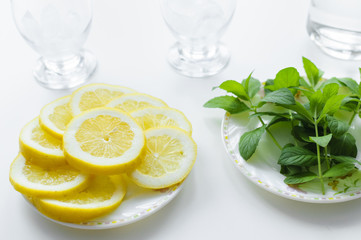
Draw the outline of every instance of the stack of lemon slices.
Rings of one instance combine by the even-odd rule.
[[[120,205],[126,194],[126,182],[123,177],[131,178],[138,186],[153,189],[166,188],[183,181],[191,170],[196,158],[196,145],[191,136],[191,125],[183,113],[167,106],[165,102],[152,96],[140,93],[128,88],[104,84],[89,84],[77,90],[71,95],[56,100],[44,106],[37,117],[24,126],[20,134],[20,152],[11,165],[10,170],[10,181],[15,189],[21,193],[41,212],[47,216],[59,221],[77,223],[83,222],[109,213]]]

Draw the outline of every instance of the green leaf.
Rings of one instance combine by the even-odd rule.
[[[344,134],[348,131],[349,127],[348,123],[345,122],[337,119],[334,117],[330,116],[326,116],[327,123],[329,128],[331,132],[334,136],[338,137]]]
[[[286,117],[290,115],[286,113],[269,112],[268,112],[259,112],[255,113],[249,116],[252,117],[271,116],[277,116]]]
[[[294,126],[291,132],[295,139],[301,142],[312,142],[309,138],[310,135],[315,135],[314,130],[307,128],[306,128],[299,126]]]
[[[248,132],[244,133],[241,137],[239,143],[239,151],[243,159],[247,161],[254,153],[262,136],[266,129],[267,125],[264,125],[260,127]]]
[[[333,96],[328,99],[324,107],[323,108],[318,121],[319,121],[328,114],[328,115],[332,115],[337,111],[339,110],[343,99],[347,96],[345,95],[335,95],[337,96]]]
[[[355,163],[361,164],[360,162],[353,157],[347,156],[335,156],[331,155],[331,158],[337,161],[337,162],[354,164]]]
[[[251,77],[242,81],[242,83],[244,86],[248,95],[251,99],[258,93],[261,87],[261,85],[260,81],[252,77]]]
[[[285,183],[288,184],[299,184],[311,181],[319,177],[314,173],[310,172],[303,172],[301,173],[300,173],[286,177],[284,180]]]
[[[280,173],[286,176],[289,176],[297,174],[302,172],[303,171],[303,167],[298,166],[294,166],[290,165],[290,166],[281,165],[281,168]]]
[[[323,102],[325,103],[329,98],[338,94],[339,89],[339,85],[336,83],[332,83],[327,85],[322,89],[323,95]]]
[[[252,71],[247,78],[248,79],[246,79],[242,81],[242,85],[243,85],[246,91],[248,96],[249,96],[249,90],[248,92],[249,86],[249,82],[252,77],[253,71]]]
[[[323,174],[323,177],[339,177],[347,175],[347,174],[355,168],[354,164],[350,163],[343,162],[345,163],[342,163],[335,165],[328,170]]]
[[[360,100],[357,96],[346,96],[342,101],[340,109],[352,112],[356,112],[357,110],[358,102],[359,104]]]
[[[312,115],[310,113],[303,105],[296,101],[296,104],[294,105],[290,105],[278,104],[281,106],[287,109],[295,111],[297,113],[302,116],[306,119],[311,123],[313,124],[314,121]]]
[[[210,100],[204,104],[204,107],[209,108],[219,108],[223,109],[228,112],[232,114],[240,113],[245,111],[249,110],[249,107],[237,98],[232,96],[218,96],[220,97],[216,97]]]
[[[267,80],[266,80],[264,88],[265,94],[266,95],[270,93],[271,92],[273,91],[269,90],[274,88],[274,81],[273,79],[269,79]]]
[[[224,90],[230,93],[232,93],[238,97],[244,100],[249,100],[249,97],[243,85],[240,83],[234,80],[227,80],[220,85],[219,88]]]
[[[274,116],[268,124],[267,123],[267,128],[268,128],[276,124],[277,123],[281,122],[285,122],[290,121],[290,119],[286,117],[280,116],[275,116],[275,118]]]
[[[313,63],[308,59],[304,57],[302,58],[303,62],[303,66],[306,73],[307,77],[308,78],[310,82],[313,87],[317,85],[318,82],[322,75],[319,70],[314,63]]]
[[[307,89],[307,90],[311,90],[312,92],[313,89],[306,80],[302,77],[301,76],[299,80],[300,86],[301,86]]]
[[[285,88],[280,88],[282,89],[277,90],[266,95],[262,100],[262,102],[269,102],[286,105],[294,105],[296,102],[293,95],[289,89]]]
[[[312,94],[309,99],[310,109],[312,116],[318,116],[322,110],[323,104],[323,95],[321,91],[319,89],[318,91]]]
[[[319,89],[323,89],[326,85],[330,84],[335,83],[339,85],[341,85],[341,84],[338,80],[337,78],[331,78],[329,79],[328,79],[322,82],[320,86],[319,85]]]
[[[316,137],[309,137],[313,142],[323,147],[326,147],[330,141],[332,137],[332,134],[328,134],[328,135]]]
[[[277,90],[283,88],[295,87],[299,86],[300,82],[299,83],[300,76],[296,68],[291,67],[280,70],[276,75],[276,77],[274,80],[274,89],[270,89],[273,90]]]
[[[295,146],[296,147],[293,147],[283,148],[280,156],[278,162],[278,164],[284,165],[305,166],[311,166],[317,163],[317,155],[314,153],[304,148]]]
[[[357,82],[351,78],[338,78],[338,81],[343,85],[347,87],[353,94],[360,95],[359,92],[359,86]]]
[[[361,83],[360,81],[358,88],[358,95],[361,96]],[[359,68],[360,75],[361,77],[361,68]]]
[[[357,153],[357,149],[356,142],[355,138],[349,133],[345,133],[345,134],[339,137],[333,137],[329,144],[330,148],[330,153],[331,155],[342,156],[347,156],[356,157]]]

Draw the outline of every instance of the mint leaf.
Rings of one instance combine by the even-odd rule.
[[[245,88],[248,95],[251,99],[260,91],[261,85],[261,84],[259,80],[252,77],[251,77],[242,81],[242,84]]]
[[[306,73],[307,77],[308,78],[310,82],[313,87],[316,86],[322,75],[322,71],[319,70],[314,63],[313,63],[308,59],[304,57],[302,58],[303,62],[303,66]]]
[[[244,133],[241,137],[239,143],[239,151],[243,159],[247,161],[254,153],[262,136],[266,129],[267,125],[264,125],[260,127],[248,132]]]
[[[290,119],[286,117],[280,116],[275,116],[275,118],[274,116],[268,124],[267,123],[267,128],[268,128],[276,124],[277,123],[281,122],[285,122],[290,121]]]
[[[289,176],[284,179],[284,182],[287,184],[299,184],[311,181],[319,177],[314,173],[310,172],[304,172],[302,173],[301,173]]]
[[[296,101],[295,105],[285,105],[281,104],[279,105],[287,109],[295,111],[297,113],[302,116],[306,119],[311,123],[314,121],[312,115],[310,113],[303,105]]]
[[[360,81],[358,88],[358,95],[361,96],[361,83]],[[360,76],[361,74],[361,68],[359,68]]]
[[[280,173],[286,176],[289,176],[301,173],[303,170],[303,168],[299,166],[294,166],[290,165],[290,166],[281,165],[281,168]]]
[[[299,80],[300,86],[301,86],[307,89],[308,90],[313,90],[313,89],[306,80],[302,77],[301,76]]]
[[[299,126],[294,126],[292,129],[291,133],[294,137],[297,140],[301,142],[312,142],[309,138],[310,135],[314,135],[315,134],[313,130]]]
[[[227,80],[220,85],[219,88],[224,90],[230,93],[232,93],[238,97],[244,100],[249,100],[249,97],[243,85],[240,83],[234,80]]]
[[[285,88],[280,88],[282,89],[277,90],[266,95],[261,101],[264,102],[268,102],[286,105],[292,105],[296,104],[296,102],[293,95],[289,89]]]
[[[360,102],[359,98],[356,96],[346,96],[342,101],[340,109],[352,112],[357,112],[358,101],[359,102]]]
[[[312,140],[315,143],[323,147],[326,147],[330,141],[332,137],[332,134],[328,134],[328,135],[316,137],[309,137],[311,141]]]
[[[336,165],[332,167],[323,174],[323,177],[339,177],[344,176],[354,169],[355,168],[354,164],[350,163],[348,163],[344,162]]]
[[[332,77],[334,78],[331,78],[325,81],[323,81],[319,87],[319,89],[323,89],[326,85],[330,84],[335,83],[339,85],[341,85],[341,83],[337,80],[339,79]]]
[[[278,162],[278,164],[283,165],[306,166],[311,166],[317,163],[317,155],[314,153],[304,148],[295,146],[296,147],[293,147],[283,148],[280,156]]]
[[[296,68],[291,67],[280,70],[276,75],[276,77],[274,80],[274,89],[270,89],[273,90],[277,90],[283,88],[295,87],[299,86],[299,82],[300,76]]]
[[[347,96],[343,95],[335,95],[337,96],[333,96],[328,99],[324,107],[323,108],[318,121],[319,121],[328,114],[328,115],[332,115],[337,111],[339,110],[343,99]]]
[[[359,92],[359,87],[357,82],[351,78],[338,78],[338,80],[342,85],[347,87],[353,94],[360,95]]]
[[[361,164],[360,162],[353,157],[347,156],[335,156],[331,155],[331,158],[337,161],[337,162],[348,163],[352,163],[352,164],[356,163]]]
[[[333,137],[329,144],[330,148],[330,154],[332,155],[336,155],[356,157],[357,153],[357,149],[356,142],[355,138],[349,133],[345,133],[345,134],[339,137]]]
[[[251,72],[247,78],[248,79],[246,79],[242,81],[242,85],[243,85],[247,93],[248,96],[249,94],[248,90],[249,88],[249,82],[252,77],[253,72]]]
[[[245,111],[249,110],[249,107],[244,103],[237,98],[232,96],[218,96],[220,97],[216,97],[208,101],[204,104],[204,107],[209,108],[219,108],[223,109],[228,112],[232,114],[240,113]]]
[[[338,94],[339,89],[339,85],[336,83],[332,83],[327,85],[322,89],[323,95],[323,102],[325,103],[329,98]]]
[[[267,116],[279,116],[286,117],[290,115],[286,113],[269,112],[268,112],[257,112],[249,116],[252,117]]]
[[[349,127],[348,123],[345,122],[337,119],[331,116],[326,116],[327,123],[329,128],[331,132],[334,136],[338,137],[344,134],[348,131]]]
[[[274,79],[270,79],[266,80],[264,88],[265,94],[266,95],[267,95],[274,90],[275,90],[274,87],[275,89],[274,84]]]
[[[318,91],[309,96],[310,111],[311,111],[312,116],[317,117],[319,117],[318,116],[322,110],[323,106],[323,95],[321,91],[319,89]]]

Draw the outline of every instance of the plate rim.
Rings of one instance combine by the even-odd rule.
[[[174,199],[179,193],[183,189],[184,181],[174,185],[168,188],[165,195],[159,200],[147,209],[133,215],[118,219],[110,220],[106,220],[102,221],[101,219],[92,220],[82,223],[71,223],[59,221],[51,218],[47,216],[42,213],[23,195],[25,201],[29,204],[31,208],[43,217],[48,220],[55,223],[68,227],[75,229],[96,230],[100,230],[107,229],[116,228],[128,225],[139,221],[152,215],[157,212],[164,207]]]
[[[361,189],[353,191],[343,195],[339,195],[334,197],[323,197],[321,194],[320,197],[306,197],[302,195],[295,193],[291,193],[266,184],[260,179],[256,176],[252,175],[246,168],[247,163],[239,154],[238,158],[236,154],[229,146],[229,138],[227,132],[229,121],[232,114],[226,112],[223,117],[221,125],[221,135],[223,144],[229,158],[233,163],[236,167],[246,178],[258,186],[269,192],[284,198],[296,201],[310,203],[326,204],[335,203],[345,202],[361,198]]]

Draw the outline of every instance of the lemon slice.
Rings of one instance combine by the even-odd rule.
[[[128,176],[139,186],[147,188],[158,189],[168,187],[184,180],[191,170],[196,160],[196,145],[192,138],[184,131],[180,129],[172,127],[166,127],[162,128],[156,128],[150,129],[145,132],[146,138],[146,145],[145,150],[140,157],[141,163]]]
[[[44,106],[41,110],[39,117],[39,122],[42,128],[55,137],[62,139],[63,134],[66,127],[72,118],[72,114],[70,108],[68,104],[70,100],[70,96],[65,96],[54,101]]]
[[[191,134],[192,128],[190,123],[183,113],[175,109],[166,107],[147,107],[149,108],[144,108],[130,113],[133,118],[142,126],[144,130],[151,128],[159,127],[172,126],[180,128]]]
[[[143,131],[139,125],[127,114],[119,110],[112,108],[99,108],[87,111],[75,117],[68,125],[63,137],[64,145],[64,152],[70,165],[85,172],[97,174],[118,174],[127,171],[138,162],[137,158],[143,149],[145,140]]]
[[[96,176],[85,190],[78,193],[55,199],[30,199],[30,200],[38,210],[48,217],[65,222],[78,223],[90,220],[90,219],[109,213],[118,207],[122,201],[126,193],[126,186],[121,176]]]
[[[39,118],[37,117],[30,122],[21,130],[20,137],[20,149],[22,153],[26,159],[31,161],[36,164],[43,166],[53,166],[66,164],[65,158],[62,149],[62,141],[54,137],[43,130],[39,124]]]
[[[70,103],[69,103],[72,113],[74,116],[84,111],[89,110],[94,108],[103,107],[113,99],[127,93],[134,93],[135,91],[129,88],[112,85],[95,83],[96,84],[89,84],[85,86],[80,88],[74,92],[73,92]]]
[[[34,164],[24,158],[22,154],[19,154],[12,163],[10,169],[10,181],[15,189],[21,193],[26,195],[30,195],[38,197],[56,197],[63,196],[66,194],[70,194],[84,189],[88,184],[89,180],[89,176],[80,173],[68,165],[59,166],[55,168],[45,168]]]
[[[161,100],[152,96],[146,94],[138,93],[135,93],[131,94],[126,94],[113,100],[106,105],[108,107],[118,108],[119,109],[126,112],[131,112],[142,108],[154,106],[157,107],[167,107],[167,104]]]

